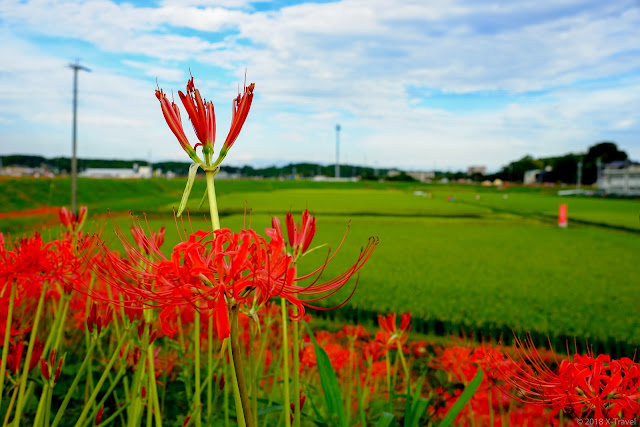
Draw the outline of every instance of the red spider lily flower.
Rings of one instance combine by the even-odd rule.
[[[132,226],[131,231],[132,236],[138,247],[141,251],[147,255],[149,255],[150,251],[150,241],[154,241],[155,247],[160,248],[164,242],[165,232],[165,227],[163,226],[157,231],[151,231],[148,238],[142,233],[140,233],[140,229]]]
[[[216,166],[220,164],[237,138],[248,115],[253,97],[254,83],[244,87],[244,93],[233,100],[232,121],[230,130],[215,162],[211,164],[216,131],[215,113],[213,103],[204,99],[196,87],[192,76],[186,87],[186,94],[181,91],[177,92],[188,114],[199,143],[192,147],[183,131],[179,110],[176,104],[169,101],[161,89],[156,90],[156,96],[160,102],[165,120],[187,154],[198,164],[203,164],[194,150],[202,144],[206,166]]]
[[[294,222],[291,213],[287,214],[287,224],[289,243],[293,253],[286,256],[277,256],[278,249],[284,251],[284,238],[279,220],[276,216],[272,220],[272,228],[268,228],[264,231],[272,240],[271,260],[277,259],[277,271],[281,273],[286,272],[282,285],[273,296],[279,295],[285,298],[297,307],[297,315],[293,316],[293,320],[299,320],[305,315],[305,307],[313,308],[319,310],[328,310],[338,308],[345,304],[355,292],[357,281],[351,294],[341,303],[335,306],[326,308],[310,304],[325,298],[339,291],[366,262],[372,254],[379,242],[378,238],[371,237],[366,246],[361,249],[360,255],[354,264],[344,272],[334,278],[324,282],[319,281],[326,267],[340,249],[348,232],[348,227],[342,240],[333,254],[328,255],[326,260],[322,265],[312,272],[302,276],[296,276],[296,270],[285,264],[289,262],[295,262],[296,258],[306,251],[316,231],[316,221],[306,209],[303,215],[302,224],[299,232]],[[317,275],[312,283],[306,286],[298,285],[297,282],[303,281]],[[312,298],[305,298],[312,295]]]
[[[376,342],[381,346],[387,350],[397,347],[401,352],[403,344],[408,340],[408,334],[405,334],[409,329],[411,317],[410,313],[405,313],[401,315],[401,324],[399,330],[396,323],[396,313],[392,313],[385,316],[379,315],[378,318],[379,325],[382,330],[376,334]]]
[[[300,392],[299,401],[299,406],[301,412],[303,408],[306,400],[306,395],[303,394],[302,389]],[[294,403],[290,403],[290,421],[292,425],[294,421],[295,404]]]
[[[362,325],[358,324],[359,325],[343,325],[342,329],[339,333],[340,336],[343,336],[351,340],[355,340],[360,339],[367,338],[372,334],[366,329]]]
[[[182,125],[179,109],[177,105],[173,102],[170,102],[161,89],[155,91],[156,96],[160,102],[162,111],[166,121],[169,127],[176,137],[182,147],[192,160],[198,163],[202,162],[198,157],[194,147],[192,147],[185,134]]]
[[[92,303],[89,315],[87,317],[86,322],[87,328],[90,333],[93,333],[95,328],[97,334],[100,335],[102,331],[102,328],[107,326],[112,319],[112,315],[113,311],[111,306],[107,306],[106,310],[101,313],[98,312],[99,305],[96,302]]]
[[[248,115],[251,106],[255,84],[251,83],[248,87],[245,82],[244,91],[242,95],[239,94],[233,102],[232,111],[232,121],[230,131],[220,152],[219,156],[214,165],[218,165],[222,161],[237,138]]]
[[[422,357],[427,355],[428,353],[428,344],[426,340],[419,340],[417,341],[413,341],[410,343],[410,347],[411,351],[416,358]]]
[[[56,361],[56,353],[55,349],[50,352],[49,362],[42,358],[40,360],[40,366],[42,375],[48,382],[51,378],[51,372],[55,367],[55,371],[53,377],[53,384],[57,383],[59,379],[64,361],[64,357],[58,359],[57,368],[55,361]]]
[[[316,218],[310,215],[309,211],[305,210],[302,215],[302,222],[299,227],[295,224],[292,213],[290,211],[286,216],[286,222],[289,246],[294,259],[306,252],[316,232]],[[272,217],[272,226],[278,236],[284,240],[282,229],[279,219],[276,217]]]
[[[8,370],[12,372],[14,375],[19,373],[21,367],[22,355],[25,345],[23,341],[10,346],[6,365]],[[44,344],[36,339],[33,349],[32,356],[29,365],[29,372],[35,368],[38,364],[41,357],[44,346]]]
[[[579,418],[593,418],[598,425],[606,425],[607,419],[634,420],[636,415],[640,413],[640,364],[626,358],[615,360],[606,355],[594,357],[590,354],[585,355],[575,354],[572,358],[562,360],[556,371],[552,370],[539,356],[530,337],[527,337],[524,343],[518,339],[516,348],[520,356],[530,364],[522,369],[514,363],[508,365],[500,364],[496,367],[506,385],[516,390],[513,397],[524,402],[549,407],[551,411],[550,419],[562,411],[573,414]]]
[[[214,108],[213,103],[202,99],[199,90],[195,88],[193,76],[188,82],[186,90],[187,96],[181,91],[177,92],[188,114],[197,137],[201,143],[195,145],[203,145],[203,148],[212,149],[215,139],[215,133],[216,129]]]
[[[65,206],[60,208],[59,215],[62,224],[70,231],[79,231],[85,223],[87,216],[88,210],[87,206],[81,206],[77,216],[71,213]]]
[[[104,406],[101,406],[96,416],[94,424],[96,426],[100,425],[100,423],[102,419],[104,411]]]
[[[103,245],[104,261],[96,263],[98,274],[118,292],[124,296],[123,301],[112,299],[113,303],[128,306],[139,303],[146,308],[157,308],[161,310],[160,317],[163,332],[169,336],[176,331],[169,321],[175,314],[176,307],[190,305],[208,316],[208,312],[213,313],[219,339],[226,338],[230,333],[229,308],[235,304],[247,304],[253,314],[273,297],[282,296],[298,308],[297,313],[293,318],[299,321],[304,315],[305,306],[325,310],[330,308],[315,307],[312,303],[336,292],[361,268],[371,255],[378,241],[372,238],[352,266],[343,273],[327,281],[319,282],[328,262],[335,256],[335,252],[328,257],[324,264],[309,274],[297,278],[291,256],[285,254],[283,240],[276,235],[273,229],[266,231],[272,238],[268,241],[253,230],[244,230],[236,233],[223,229],[212,232],[199,231],[190,235],[174,247],[171,257],[167,259],[159,250],[157,243],[151,239],[139,228],[133,234],[138,234],[143,247],[148,247],[148,255],[144,254],[123,236],[122,230],[116,228],[116,233],[123,243],[128,259],[122,259]],[[312,280],[311,284],[301,285],[297,282],[308,279]]]

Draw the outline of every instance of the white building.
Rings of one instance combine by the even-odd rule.
[[[605,166],[602,172],[600,188],[609,194],[630,195],[640,195],[640,164],[636,163],[622,162],[614,162]]]
[[[435,171],[407,171],[406,174],[416,180],[421,182],[428,183],[432,181],[435,177]],[[387,176],[390,178],[400,175],[403,172],[401,171],[393,169],[388,171]]]
[[[152,178],[152,166],[139,166],[138,164],[134,164],[132,169],[118,168],[88,168],[78,174],[80,177],[97,178],[106,178],[129,179]]]
[[[487,170],[486,166],[469,166],[467,170],[467,175],[470,177],[475,174],[479,174],[483,176],[487,175]]]

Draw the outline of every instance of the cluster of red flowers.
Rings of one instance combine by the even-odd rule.
[[[303,216],[303,226],[299,233],[291,228],[289,234],[293,255],[287,252],[284,239],[276,217],[273,221],[276,227],[266,230],[269,241],[251,229],[238,232],[222,229],[211,232],[201,230],[183,237],[183,241],[174,247],[170,257],[166,258],[160,250],[162,232],[147,237],[140,226],[132,227],[136,245],[129,242],[120,230],[116,230],[125,247],[127,258],[123,258],[103,245],[104,261],[96,264],[101,277],[114,289],[126,298],[111,301],[131,309],[156,308],[161,310],[162,331],[171,337],[176,332],[177,308],[191,306],[205,313],[214,313],[219,338],[226,338],[230,332],[228,309],[232,305],[245,305],[252,314],[273,297],[282,296],[298,308],[294,319],[301,319],[307,307],[324,309],[311,304],[336,292],[364,265],[377,245],[377,239],[370,239],[352,266],[343,273],[327,281],[319,280],[327,264],[334,256],[335,252],[319,267],[310,273],[300,276],[296,274],[295,257],[306,250],[315,232],[315,221],[306,210]],[[299,283],[308,279],[312,283]],[[290,213],[287,222],[292,222]]]
[[[528,337],[524,342],[518,341],[517,350],[520,359],[527,361],[527,365],[503,364],[494,365],[500,377],[508,387],[514,390],[513,396],[520,401],[532,403],[550,408],[552,417],[561,412],[571,415],[578,419],[593,419],[596,425],[609,425],[615,420],[635,421],[640,413],[640,364],[628,358],[614,359],[607,355],[577,354],[570,358],[555,362],[557,369],[550,369],[550,364],[535,348]]]

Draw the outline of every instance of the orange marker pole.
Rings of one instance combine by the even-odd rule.
[[[565,204],[560,204],[559,206],[558,221],[558,226],[564,228],[568,227],[568,222],[567,205]]]

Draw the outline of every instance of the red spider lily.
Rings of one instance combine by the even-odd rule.
[[[136,227],[131,227],[131,233],[133,238],[141,252],[147,255],[151,254],[150,253],[150,241],[154,241],[155,247],[160,248],[164,242],[165,232],[165,227],[163,226],[157,231],[151,231],[148,238],[142,233],[140,233],[140,229]]]
[[[463,346],[452,346],[436,350],[436,357],[430,364],[431,367],[445,371],[458,382],[467,383],[473,379],[480,367],[485,373],[485,378],[494,379],[495,370],[499,366],[508,366],[515,362],[505,359],[504,354],[498,349],[488,346],[477,347]]]
[[[8,370],[12,372],[14,375],[19,373],[21,366],[22,358],[22,354],[25,347],[25,342],[21,341],[9,348],[6,365]],[[36,339],[34,346],[31,359],[29,365],[29,371],[33,370],[41,357],[44,346],[44,344]]]
[[[156,96],[160,102],[162,111],[166,121],[169,127],[176,137],[182,147],[189,156],[191,158],[196,162],[201,162],[195,150],[191,145],[186,136],[183,129],[179,110],[178,106],[173,102],[168,100],[161,88],[155,91]]]
[[[341,307],[348,301],[355,291],[357,283],[352,292],[343,302],[335,306],[326,308],[310,304],[325,298],[339,291],[360,268],[364,265],[371,255],[379,242],[378,238],[370,238],[366,246],[360,250],[360,254],[355,263],[347,270],[334,278],[324,282],[319,281],[326,267],[340,249],[348,232],[348,228],[342,240],[333,254],[328,255],[326,260],[322,265],[312,272],[302,276],[295,276],[296,270],[288,268],[285,282],[277,293],[271,296],[281,295],[297,307],[297,314],[292,318],[299,321],[304,315],[306,307],[322,310],[329,310]],[[304,253],[308,247],[316,231],[316,220],[305,210],[300,231],[296,227],[291,213],[287,214],[287,223],[289,242],[294,255],[282,256],[278,257],[277,252],[281,247],[284,251],[284,239],[279,219],[275,216],[272,220],[272,228],[265,229],[266,235],[272,238],[271,244],[273,245],[271,259],[278,258],[278,271],[285,269],[285,262],[295,261],[297,257]],[[318,274],[312,283],[306,286],[297,285],[296,283],[310,278]],[[297,296],[314,296],[311,298],[301,298]]]
[[[378,318],[379,325],[381,329],[376,335],[376,343],[387,350],[397,347],[401,352],[403,344],[408,340],[408,334],[405,334],[409,329],[411,317],[410,313],[405,313],[401,315],[401,324],[399,330],[396,323],[396,313],[392,313],[385,316],[379,315]]]
[[[303,407],[306,400],[306,395],[303,394],[302,390],[300,391],[299,402],[299,407],[302,412]],[[295,407],[294,403],[290,403],[290,421],[292,425],[294,421],[294,415]]]
[[[248,115],[251,105],[253,97],[253,91],[255,87],[255,83],[251,83],[248,87],[245,82],[244,91],[242,95],[238,94],[238,96],[234,99],[232,109],[232,121],[230,131],[220,152],[219,156],[214,165],[218,165],[222,161],[237,138]]]
[[[210,161],[214,146],[216,130],[215,115],[213,103],[202,98],[199,90],[195,88],[193,76],[186,85],[186,94],[181,91],[177,92],[188,114],[196,135],[200,142],[194,146],[190,144],[183,130],[179,110],[175,103],[169,101],[161,89],[156,90],[156,96],[160,102],[165,120],[187,154],[197,163],[203,163],[198,157],[195,150],[198,146],[202,144],[205,157],[206,166],[217,166],[222,161],[237,138],[248,115],[253,97],[254,83],[244,87],[244,93],[233,100],[232,120],[231,127],[215,163],[211,164]]]
[[[69,293],[85,279],[89,269],[87,261],[91,255],[92,238],[86,238],[80,234],[74,236],[72,240],[69,235],[46,244],[38,233],[34,237],[20,239],[12,250],[8,250],[4,245],[0,246],[0,322],[2,326],[0,330],[0,340],[4,339],[5,326],[7,321],[11,321],[11,336],[20,335],[29,329],[41,293],[45,290],[45,301],[47,305],[54,304],[62,292]],[[14,311],[11,319],[7,319],[10,293],[11,286],[15,286]],[[23,326],[16,327],[12,324],[18,319]]]
[[[211,232],[199,231],[188,236],[174,248],[170,259],[165,258],[158,248],[157,242],[149,238],[140,227],[136,226],[136,234],[143,247],[148,248],[148,254],[144,254],[124,237],[121,229],[116,229],[116,233],[123,243],[128,259],[122,259],[103,245],[104,261],[96,263],[99,275],[115,289],[126,296],[123,302],[111,300],[121,305],[141,304],[145,307],[161,309],[160,319],[163,324],[163,332],[169,336],[176,332],[168,320],[175,315],[175,307],[189,305],[204,312],[213,311],[219,339],[228,337],[230,330],[228,309],[231,304],[248,304],[253,312],[273,297],[282,296],[298,307],[297,320],[303,317],[305,307],[328,309],[315,307],[312,303],[336,292],[363,266],[375,248],[378,239],[370,239],[353,266],[339,276],[324,282],[319,281],[324,269],[335,253],[328,257],[324,264],[309,274],[296,278],[291,256],[285,254],[283,240],[270,228],[266,233],[272,237],[269,242],[252,230],[244,230],[236,233],[226,229]],[[296,282],[316,276],[310,285],[302,286]],[[302,298],[310,295],[314,297],[310,299]]]
[[[102,331],[102,328],[107,326],[111,322],[112,318],[113,311],[111,306],[107,306],[105,310],[101,313],[98,312],[98,308],[99,304],[95,302],[91,305],[90,312],[86,319],[86,323],[89,333],[93,333],[95,328],[96,333],[100,335]]]
[[[289,246],[294,259],[306,252],[316,232],[316,218],[311,216],[308,210],[305,210],[302,215],[302,222],[299,227],[295,224],[292,213],[290,211],[286,216],[286,222]],[[280,220],[276,217],[272,217],[272,226],[280,238],[284,239]]]
[[[61,372],[62,367],[64,363],[64,357],[58,358],[57,368],[55,361],[56,351],[55,349],[50,352],[49,363],[44,359],[40,359],[40,366],[42,375],[48,382],[51,378],[51,374],[55,367],[55,370],[53,376],[53,382],[54,384],[58,382]]]
[[[70,231],[79,231],[85,223],[87,217],[88,209],[86,206],[81,206],[77,216],[70,211],[65,207],[61,207],[59,212],[59,216],[62,224]]]
[[[199,90],[195,88],[193,76],[188,82],[186,89],[187,96],[181,91],[177,92],[188,114],[197,137],[200,142],[193,148],[197,148],[197,145],[203,145],[203,147],[212,148],[215,140],[215,133],[216,129],[214,108],[213,103],[202,99]]]
[[[367,338],[372,334],[368,330],[361,325],[360,324],[356,325],[347,325],[345,324],[337,335],[339,337],[343,336],[351,340],[354,340]]]
[[[96,426],[100,425],[100,423],[102,419],[104,411],[104,406],[101,406],[96,416],[94,424]]]
[[[530,364],[530,368],[520,368],[514,363],[509,365],[499,364],[496,367],[506,385],[517,390],[514,398],[551,408],[550,418],[562,411],[573,414],[579,418],[592,417],[598,423],[606,423],[608,419],[633,420],[636,415],[640,413],[640,364],[626,358],[615,360],[606,355],[600,355],[594,358],[591,354],[583,355],[575,354],[572,358],[561,360],[556,373],[539,356],[531,340],[528,336],[524,343],[518,339],[516,348],[520,356]]]

